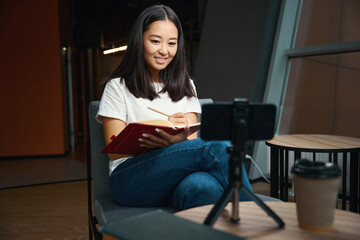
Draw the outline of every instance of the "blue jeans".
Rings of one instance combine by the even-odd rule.
[[[216,203],[228,185],[229,171],[228,166],[229,156],[225,149],[230,143],[226,141],[204,141],[200,139],[196,139],[178,143],[168,147],[154,150],[141,155],[130,158],[115,168],[110,177],[109,182],[112,195],[116,202],[123,206],[144,207],[169,206],[175,207],[181,209],[185,209],[197,206]],[[252,191],[244,166],[242,168],[242,185]],[[245,194],[240,190],[240,200],[249,200]]]

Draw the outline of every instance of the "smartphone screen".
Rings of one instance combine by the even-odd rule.
[[[216,102],[212,104],[206,104],[202,106],[201,126],[200,137],[205,140],[232,140],[234,129],[234,116],[244,115],[243,113],[235,113],[235,111],[239,111],[238,108],[234,108],[234,102]],[[272,104],[254,103],[248,103],[245,115],[247,114],[246,129],[246,140],[265,140],[270,139],[274,136],[274,131],[276,112],[276,106]]]

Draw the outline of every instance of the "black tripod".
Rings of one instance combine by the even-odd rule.
[[[267,205],[252,192],[242,185],[242,163],[245,159],[245,145],[247,138],[247,124],[249,111],[247,102],[234,102],[233,123],[232,145],[227,148],[227,152],[230,154],[229,161],[229,185],[223,194],[208,215],[204,222],[205,225],[212,226],[215,222],[229,201],[232,196],[232,211],[231,222],[237,222],[240,220],[239,215],[239,204],[240,198],[239,191],[240,189],[252,200],[256,203],[271,217],[278,223],[279,227],[283,227],[285,225],[281,218],[274,213]]]

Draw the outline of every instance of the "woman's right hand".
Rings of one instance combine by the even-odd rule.
[[[168,120],[175,126],[186,126],[189,124],[197,123],[198,122],[198,118],[196,113],[191,112],[189,113],[185,113],[179,112],[169,116]],[[197,138],[197,134],[196,132],[189,136],[187,136],[187,139],[193,139]]]
[[[190,122],[190,118],[189,120],[185,114],[181,112],[177,112],[177,113],[170,115],[168,119],[175,127],[178,126],[182,126],[180,127],[188,125]]]

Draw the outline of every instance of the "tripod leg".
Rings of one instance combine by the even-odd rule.
[[[212,209],[208,215],[204,222],[205,225],[211,226],[215,223],[217,219],[220,215],[223,210],[228,203],[230,198],[234,193],[235,192],[235,188],[230,185],[226,188],[226,190],[225,191]]]
[[[271,217],[277,222],[280,228],[284,226],[285,224],[279,216],[274,212],[260,199],[253,193],[246,188],[247,187],[242,186],[240,187],[246,195],[256,203]]]
[[[234,224],[235,223],[240,221],[239,214],[239,206],[240,196],[239,191],[240,183],[236,183],[236,184],[235,190],[233,194],[232,209],[232,213],[231,220]]]

